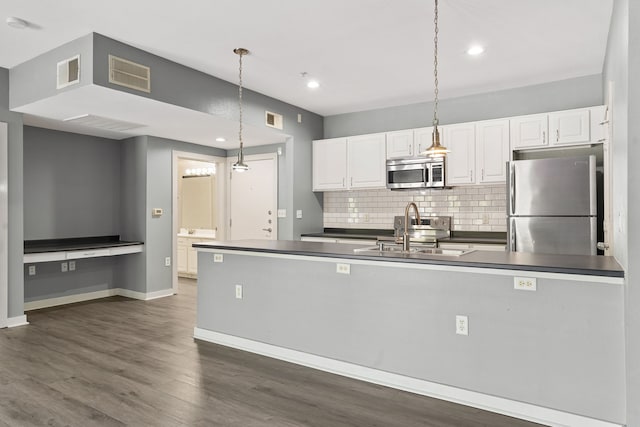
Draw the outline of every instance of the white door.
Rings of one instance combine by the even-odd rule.
[[[272,153],[262,155],[245,156],[245,161],[249,167],[248,171],[238,172],[232,170],[231,165],[237,160],[233,158],[229,161],[230,179],[229,204],[230,209],[229,234],[229,240],[254,239],[277,240],[277,156]]]
[[[0,328],[7,326],[8,310],[8,137],[7,124],[0,121]]]

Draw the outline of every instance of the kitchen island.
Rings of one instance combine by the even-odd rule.
[[[354,252],[354,245],[292,241],[240,241],[195,244],[199,252],[198,309],[195,337],[332,372],[548,424],[592,426],[622,425],[624,418],[624,272],[612,258],[475,251],[459,257],[402,253],[366,254]],[[515,277],[535,283],[535,291],[514,289]],[[457,316],[467,316],[468,335],[457,334]]]

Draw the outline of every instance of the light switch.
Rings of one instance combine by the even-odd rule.
[[[296,218],[298,219],[302,219],[302,210],[296,210]]]

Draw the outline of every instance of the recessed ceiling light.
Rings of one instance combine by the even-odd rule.
[[[315,89],[319,87],[320,85],[318,81],[314,80],[311,80],[307,82],[307,87],[311,89]]]
[[[29,26],[28,22],[19,18],[15,17],[9,17],[7,18],[6,19],[6,24],[11,27],[17,29],[23,29]]]
[[[475,46],[471,46],[467,51],[467,54],[474,56],[482,54],[484,52],[484,48],[482,46],[478,45],[473,45]]]
[[[215,140],[218,142],[224,142],[227,140],[223,137],[217,137]]]

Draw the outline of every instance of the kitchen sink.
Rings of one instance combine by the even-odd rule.
[[[457,256],[461,256],[474,251],[474,249],[448,249],[428,247],[412,246],[409,251],[408,254],[425,255]],[[403,250],[403,246],[399,244],[391,244],[387,245],[383,244],[384,245],[361,248],[355,248],[354,253],[361,253],[371,255],[375,254],[394,253],[407,253]]]

